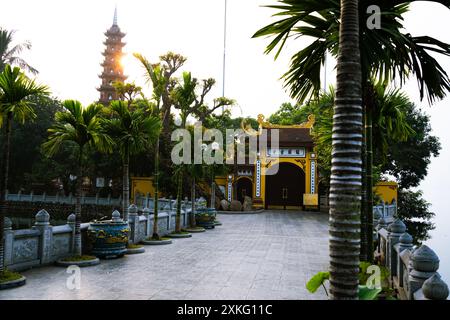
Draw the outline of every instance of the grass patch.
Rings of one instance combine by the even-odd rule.
[[[176,232],[174,231],[170,233],[173,234],[180,234],[178,235],[185,234],[189,234],[189,232],[185,231]]]
[[[162,237],[156,238],[150,237],[145,240],[152,241],[160,241],[171,240],[171,238],[166,237]]]
[[[190,227],[187,229],[194,230],[202,230],[205,228],[197,226],[195,227]],[[186,229],[182,229],[182,233],[183,232],[189,233]]]
[[[78,255],[74,256],[70,256],[60,260],[66,262],[77,261],[84,261],[93,260],[97,258],[95,256],[85,255]]]
[[[0,283],[3,283],[20,279],[21,277],[22,279],[22,275],[18,273],[7,270],[2,271],[4,272],[0,272]]]
[[[143,245],[135,244],[128,244],[127,248],[130,249],[138,249],[143,247]]]

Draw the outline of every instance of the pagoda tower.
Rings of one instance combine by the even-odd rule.
[[[113,25],[105,32],[106,40],[103,42],[106,47],[103,53],[104,61],[101,65],[103,68],[103,72],[98,76],[102,79],[101,85],[97,89],[100,93],[100,97],[99,102],[106,105],[112,100],[117,100],[118,98],[114,88],[112,85],[114,81],[119,81],[124,82],[127,78],[123,72],[123,67],[120,61],[124,54],[123,54],[122,50],[125,44],[121,39],[126,35],[120,29],[117,23],[117,8],[115,8],[114,14]]]

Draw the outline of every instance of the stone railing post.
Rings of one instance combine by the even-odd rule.
[[[12,264],[13,258],[13,250],[14,246],[13,241],[14,241],[14,237],[12,229],[12,221],[8,217],[4,217],[4,263],[6,267],[7,265]]]
[[[172,196],[169,196],[169,210],[167,220],[167,231],[170,232],[171,223],[172,215]]]
[[[413,247],[413,239],[411,235],[409,233],[405,232],[400,236],[399,241],[399,254],[397,258],[397,272],[399,284],[400,287],[404,287],[404,279],[407,274],[408,274],[408,270],[407,269],[405,270],[402,263],[402,258],[406,255],[410,255]],[[404,267],[408,268],[408,264]],[[406,275],[405,273],[406,270]]]
[[[424,282],[422,286],[422,291],[425,298],[429,300],[446,300],[449,295],[449,289],[446,283],[443,281],[438,273],[435,273],[435,274],[425,281]]]
[[[59,201],[59,191],[57,191],[55,195],[55,202],[58,203]]]
[[[31,189],[30,196],[30,202],[33,202],[34,195],[34,191],[32,190]]]
[[[139,221],[138,210],[137,205],[133,204],[129,206],[128,211],[128,223],[130,227],[130,231],[129,240],[130,243],[135,243],[137,242],[139,226]]]
[[[150,212],[151,212],[149,208],[147,207],[146,206],[143,210],[143,215],[146,219],[146,223],[145,234],[146,237],[150,236]]]
[[[20,189],[17,194],[17,200],[20,201],[22,192]]]
[[[435,252],[426,245],[422,245],[422,246],[415,250],[413,252],[411,256],[412,269],[409,275],[409,291],[408,293],[410,301],[414,299],[414,294],[417,290],[421,289],[425,281],[430,278],[435,274],[439,267],[439,259]]]
[[[69,215],[67,219],[67,226],[68,224],[71,228],[72,229],[70,243],[70,252],[73,252],[74,246],[75,237],[75,233],[76,215],[73,213]]]
[[[148,204],[149,200],[149,193],[146,193],[145,198],[145,203],[143,204],[144,208],[149,207],[149,202]]]
[[[122,220],[120,214],[121,213],[117,210],[114,210],[112,213],[112,222],[121,222]]]
[[[379,222],[381,218],[381,214],[380,214],[378,209],[375,205],[373,208],[373,238],[376,242],[377,244],[379,243],[378,234],[378,228]]]
[[[387,258],[386,256],[387,265],[390,271],[391,278],[397,275],[397,253],[394,247],[400,240],[400,236],[406,231],[406,227],[404,223],[400,219],[396,219],[394,222],[389,225],[388,230]]]
[[[42,201],[45,202],[46,200],[46,192],[44,191],[42,195]]]
[[[52,256],[53,234],[52,227],[49,222],[50,220],[50,215],[46,210],[42,209],[36,214],[35,219],[35,223],[32,229],[36,229],[40,231],[39,247],[38,252],[38,257],[40,258],[41,264],[46,264],[52,262]]]

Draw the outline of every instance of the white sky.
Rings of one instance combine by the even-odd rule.
[[[112,24],[114,5],[118,4],[118,24],[127,35],[124,40],[127,44],[125,48],[126,53],[141,52],[153,62],[157,61],[159,55],[170,50],[188,56],[188,61],[182,70],[191,71],[196,78],[214,77],[218,82],[210,96],[210,100],[221,95],[222,80],[223,24],[224,0],[94,0],[63,1],[59,0],[16,0],[2,2],[0,13],[0,27],[17,30],[16,40],[32,40],[33,49],[23,55],[27,61],[40,71],[39,81],[50,86],[54,95],[62,99],[77,99],[87,104],[98,99],[99,95],[95,88],[100,84],[99,74],[101,70],[104,33]],[[273,62],[273,55],[267,56],[262,53],[269,40],[261,39],[250,39],[254,32],[271,21],[272,9],[259,7],[265,4],[274,4],[275,0],[228,0],[227,64],[225,96],[238,100],[241,111],[236,107],[234,114],[255,116],[261,112],[267,116],[274,112],[282,102],[290,100],[278,79],[287,68],[290,56],[305,44],[304,40],[291,41],[277,62]],[[404,88],[411,98],[431,115],[434,134],[440,137],[443,149],[439,158],[432,160],[428,176],[421,186],[427,199],[433,203],[433,208],[438,214],[435,221],[438,226],[431,243],[443,260],[444,244],[449,242],[450,219],[447,215],[450,177],[450,143],[448,131],[448,122],[450,118],[450,97],[430,107],[427,102],[420,103],[415,81],[411,81]],[[449,28],[450,12],[440,5],[421,2],[413,4],[404,22],[408,32],[414,35],[431,35],[449,44],[450,38]],[[125,60],[125,73],[130,76],[128,80],[143,86],[149,95],[149,88],[143,84],[141,68],[130,54]],[[439,62],[450,72],[450,59],[437,58]],[[446,249],[446,265],[450,267],[450,251]],[[331,64],[328,79],[334,81]]]

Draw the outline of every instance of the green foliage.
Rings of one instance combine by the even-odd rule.
[[[378,296],[382,291],[382,289],[380,288],[370,288],[366,286],[362,285],[359,285],[358,290],[359,288],[358,295],[359,299],[362,300],[377,300]]]
[[[389,271],[386,267],[378,265],[377,267],[380,268],[380,280],[382,284],[382,288],[370,288],[366,285],[368,278],[372,275],[368,272],[368,268],[374,264],[364,261],[360,262],[358,278],[359,278],[359,300],[376,300],[380,293],[384,292],[389,299],[393,295],[389,287],[388,278],[389,280]],[[330,279],[330,272],[324,272],[322,271],[317,273],[307,282],[306,286],[307,290],[311,293],[315,293],[319,287],[323,287],[328,296],[328,292],[326,291],[325,282]]]
[[[8,113],[12,113],[16,121],[23,123],[29,119],[34,119],[36,116],[32,107],[32,102],[26,99],[32,96],[44,95],[48,95],[48,87],[43,85],[38,85],[35,81],[30,79],[21,71],[19,67],[15,67],[12,69],[10,65],[6,65],[2,73],[0,73],[0,127],[2,127]]]
[[[160,130],[160,121],[158,117],[151,116],[142,109],[129,106],[123,101],[112,101],[110,107],[106,109],[110,117],[107,119],[102,120],[102,126],[113,142],[116,148],[122,156],[127,162],[130,155],[136,155],[148,149],[152,140],[153,142],[158,135]]]
[[[25,122],[23,125],[15,122],[12,126],[11,141],[11,151],[10,160],[14,165],[10,166],[9,173],[11,178],[8,183],[9,189],[16,193],[20,187],[25,187],[29,192],[33,186],[37,187],[39,185],[48,190],[52,190],[52,180],[59,177],[62,173],[73,172],[70,161],[71,157],[70,150],[64,150],[62,159],[48,159],[41,154],[40,147],[47,137],[47,130],[53,123],[55,112],[64,110],[61,104],[57,99],[44,96],[34,96],[27,99],[33,107],[36,118],[31,122]],[[0,135],[0,149],[4,142],[4,137]]]
[[[0,283],[3,283],[20,279],[21,277],[22,279],[22,275],[18,273],[10,271],[6,269],[2,271],[0,271]]]
[[[26,61],[19,56],[22,51],[31,49],[31,43],[28,41],[14,45],[12,45],[15,31],[13,30],[9,31],[0,27],[0,72],[3,72],[7,64],[17,66],[26,71],[28,71],[34,74],[38,74],[38,71],[27,63]]]
[[[97,149],[103,152],[108,152],[112,149],[113,141],[104,131],[101,124],[101,117],[100,113],[103,107],[100,105],[92,104],[85,108],[83,108],[80,102],[75,100],[66,100],[63,104],[65,111],[55,113],[55,124],[47,130],[50,134],[47,141],[43,143],[42,147],[45,154],[50,157],[60,151],[62,146],[66,144],[73,144],[77,145],[81,154],[83,154],[82,150],[86,145]]]
[[[311,293],[315,293],[320,286],[324,286],[325,281],[330,279],[330,273],[328,272],[319,272],[313,276],[307,283],[306,286],[307,290]]]
[[[427,174],[428,168],[432,157],[438,157],[441,146],[438,137],[431,135],[431,125],[429,116],[414,105],[412,103],[405,105],[404,111],[405,115],[405,120],[416,133],[405,140],[399,141],[386,137],[388,146],[385,159],[382,155],[376,148],[374,153],[375,157],[374,161],[382,164],[382,172],[395,177],[398,182],[401,189],[406,189],[418,186]],[[405,157],[406,153],[409,156]]]
[[[415,245],[419,245],[425,240],[429,239],[429,232],[435,228],[434,224],[430,222],[435,214],[430,211],[430,205],[426,200],[422,198],[422,191],[416,191],[400,189],[398,193],[398,205],[397,216],[406,224],[408,232],[413,236],[414,242]]]
[[[450,89],[450,79],[440,64],[429,53],[438,53],[446,56],[450,56],[450,45],[427,36],[414,37],[405,31],[403,24],[403,16],[408,10],[408,3],[400,4],[396,2],[380,0],[360,0],[359,5],[361,65],[363,82],[373,77],[386,84],[395,78],[402,83],[411,75],[416,75],[421,99],[426,94],[431,103],[436,99],[442,99]],[[278,0],[279,4],[266,6],[279,11],[274,15],[280,19],[258,30],[253,37],[271,37],[272,39],[266,49],[266,54],[278,49],[275,55],[276,59],[288,39],[303,36],[312,38],[310,44],[295,54],[291,59],[289,70],[283,75],[285,86],[289,88],[291,97],[297,99],[302,102],[312,96],[317,97],[321,89],[320,77],[326,52],[330,52],[335,58],[338,53],[340,18],[340,1],[334,0],[306,0],[302,1]],[[381,17],[383,28],[368,30],[366,22],[372,13],[365,10],[370,5],[377,5],[381,10]]]

